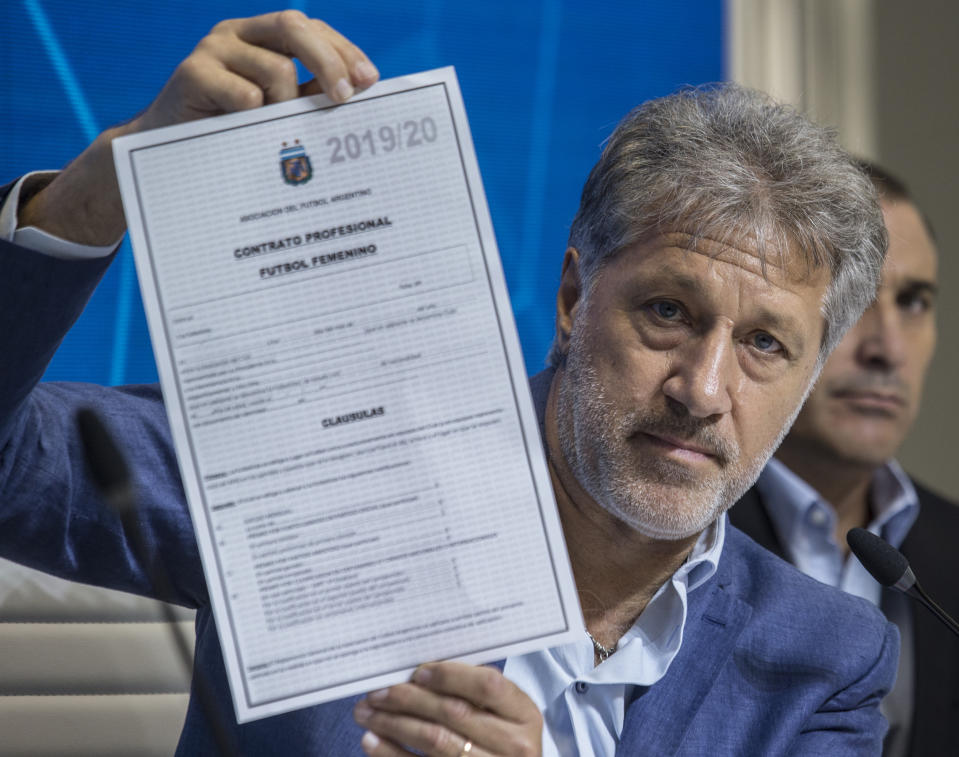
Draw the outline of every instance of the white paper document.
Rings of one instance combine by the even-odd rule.
[[[379,83],[342,106],[318,96],[126,137],[114,142],[115,159],[161,381],[238,716],[241,722],[366,691],[407,679],[416,664],[438,658],[488,662],[581,638],[583,626],[462,100],[452,68]]]

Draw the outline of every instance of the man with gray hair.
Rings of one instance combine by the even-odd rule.
[[[828,352],[873,296],[886,242],[874,190],[826,132],[758,93],[728,85],[683,92],[639,107],[617,128],[587,182],[562,265],[550,368],[530,381],[586,625],[580,642],[479,667],[444,661],[420,665],[409,682],[366,695],[242,725],[227,725],[238,749],[247,754],[394,755],[831,754],[877,753],[885,727],[877,703],[892,682],[898,645],[895,629],[870,605],[810,580],[729,527],[723,512],[751,484],[794,418]],[[104,269],[124,226],[108,151],[116,135],[294,96],[299,90],[287,56],[298,56],[318,78],[304,87],[342,100],[377,78],[365,54],[327,26],[293,11],[220,23],[179,68],[152,105],[132,122],[108,131],[60,174],[22,179],[7,194],[3,212],[15,225],[0,245],[0,330],[6,361],[0,380],[0,552],[63,575],[144,593],[153,591],[144,567],[131,558],[120,521],[102,510],[79,455],[72,411],[89,404],[104,412],[137,468],[143,525],[150,543],[172,565],[177,600],[197,608],[196,672],[225,704],[231,699],[158,389],[36,384],[43,367]],[[214,752],[213,728],[199,705],[192,702],[180,741],[181,755]]]

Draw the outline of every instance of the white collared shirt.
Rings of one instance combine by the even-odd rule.
[[[616,652],[598,666],[594,666],[594,648],[584,631],[582,641],[534,653],[507,659],[504,674],[526,692],[540,708],[544,716],[543,757],[578,755],[600,757],[614,754],[623,729],[626,706],[638,692],[636,688],[651,686],[664,676],[681,646],[687,614],[687,594],[705,583],[716,571],[724,542],[726,519],[724,515],[702,533],[684,564],[661,586],[630,630],[620,639]]]

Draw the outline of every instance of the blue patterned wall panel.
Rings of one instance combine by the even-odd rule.
[[[552,335],[554,295],[566,238],[582,182],[610,129],[631,106],[680,86],[722,79],[722,3],[718,0],[659,3],[555,0],[461,2],[352,0],[338,8],[329,3],[299,2],[291,6],[321,16],[363,47],[387,77],[452,64],[458,70],[529,370],[539,368]],[[0,96],[4,105],[0,182],[31,169],[61,167],[100,130],[145,108],[175,65],[220,18],[271,11],[275,6],[257,2],[154,3],[58,0],[7,0],[0,7]],[[120,383],[152,381],[156,375],[129,251],[126,247],[48,370],[47,378]]]

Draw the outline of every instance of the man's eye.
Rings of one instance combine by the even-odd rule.
[[[909,293],[907,294],[903,293],[897,299],[897,304],[899,308],[911,314],[919,314],[929,311],[932,307],[932,300],[928,295]]]
[[[651,304],[651,308],[656,315],[666,320],[675,320],[681,313],[679,306],[674,303],[667,301],[659,301]]]
[[[763,332],[759,332],[752,337],[752,343],[755,348],[764,353],[774,353],[782,351],[783,348],[780,342],[770,335]]]

